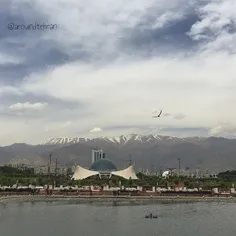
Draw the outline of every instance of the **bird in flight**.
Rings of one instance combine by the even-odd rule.
[[[159,118],[161,115],[162,113],[162,109],[158,115],[153,115],[152,118]]]

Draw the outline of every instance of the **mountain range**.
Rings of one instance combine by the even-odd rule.
[[[88,168],[91,164],[91,157],[92,149],[96,148],[100,148],[104,150],[108,158],[114,162],[118,168],[123,168],[128,165],[130,157],[137,167],[140,168],[156,170],[172,168],[178,168],[178,158],[180,158],[181,168],[185,168],[215,171],[222,171],[236,168],[236,140],[217,137],[207,137],[209,138],[196,137],[180,138],[168,136],[154,135],[144,135],[130,134],[117,137],[83,138],[55,138],[38,145],[30,145],[23,143],[18,143],[8,146],[0,147],[0,164],[12,164],[21,163],[29,165],[44,165],[48,163],[49,157],[49,153],[52,153],[52,161],[58,160],[59,165],[71,167],[72,165],[79,164]]]

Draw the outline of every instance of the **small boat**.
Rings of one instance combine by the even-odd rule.
[[[150,218],[148,219],[157,218],[159,217],[157,215],[153,215],[151,212],[150,214],[145,216],[145,218]]]

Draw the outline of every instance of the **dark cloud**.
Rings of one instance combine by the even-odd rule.
[[[49,22],[48,17],[39,11],[34,11],[30,4],[23,4],[21,8],[28,13],[26,14],[21,14],[21,12],[14,12],[11,4],[4,3],[2,6],[0,17],[1,24],[0,29],[0,51],[4,54],[20,60],[17,64],[9,63],[0,64],[0,81],[3,81],[8,84],[14,83],[21,80],[26,76],[34,72],[46,69],[49,66],[55,66],[64,64],[78,59],[85,60],[87,56],[85,50],[84,52],[78,43],[76,53],[74,54],[69,51],[63,50],[56,42],[56,40],[51,39],[51,40],[44,38],[45,31],[41,30],[9,30],[8,25],[12,23],[18,25],[25,24],[23,25],[34,24],[56,24],[53,22]],[[51,38],[53,38],[53,30],[50,32],[46,32],[51,34]],[[59,26],[57,30],[60,30]]]
[[[96,63],[107,63],[118,58],[121,55],[140,57],[148,57],[158,55],[163,55],[180,51],[195,51],[198,42],[194,41],[185,34],[198,19],[198,17],[192,8],[185,10],[190,12],[187,12],[182,19],[175,20],[171,21],[161,29],[153,29],[150,27],[156,20],[158,13],[155,9],[148,9],[146,14],[134,28],[124,29],[120,38],[117,38],[118,48],[108,53],[103,53],[101,45],[97,45],[96,50],[90,50],[84,45],[79,42],[75,42],[70,48],[66,49],[60,46],[57,40],[53,38],[54,31],[46,32],[50,34],[50,40],[43,37],[44,31],[36,30],[24,30],[12,31],[7,28],[9,23],[21,24],[48,23],[55,24],[58,22],[49,22],[49,16],[37,10],[33,7],[33,3],[22,3],[20,9],[24,9],[24,11],[28,13],[23,15],[21,11],[14,11],[13,5],[9,3],[5,2],[2,6],[0,17],[1,22],[0,33],[0,48],[1,52],[13,56],[19,57],[23,61],[16,65],[8,64],[0,65],[0,80],[10,84],[21,80],[26,76],[34,72],[46,69],[49,66],[53,66],[62,65],[71,62],[80,60],[84,62],[92,61]],[[61,30],[59,24],[57,30]]]
[[[199,19],[196,13],[192,12],[192,14],[189,14],[178,20],[174,20],[162,28],[152,29],[149,21],[145,21],[141,23],[135,28],[126,30],[126,35],[121,42],[121,47],[126,49],[134,54],[138,54],[144,56],[153,56],[168,53],[188,51],[194,51],[198,46],[198,42],[193,41],[186,33],[190,30],[192,25]],[[154,22],[153,18],[150,22]],[[146,26],[143,25],[148,25],[148,27]]]

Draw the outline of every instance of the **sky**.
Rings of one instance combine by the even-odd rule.
[[[31,144],[38,144],[56,137],[86,137],[115,136],[134,133],[144,135],[151,134],[168,135],[180,137],[197,136],[220,136],[233,139],[236,135],[236,53],[236,0],[230,0],[107,0],[1,0],[0,8],[0,146],[23,142]],[[151,118],[162,109],[163,113],[160,118]],[[49,25],[44,28],[32,28],[36,25]]]

